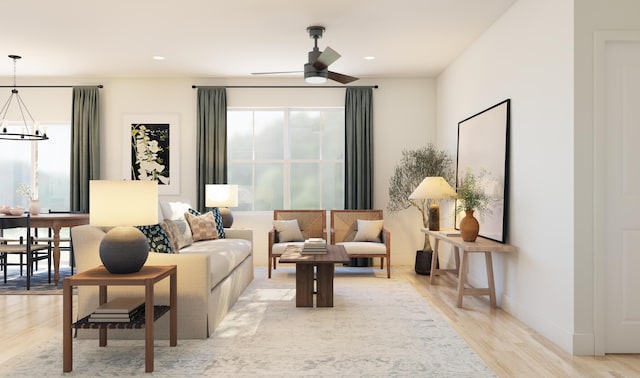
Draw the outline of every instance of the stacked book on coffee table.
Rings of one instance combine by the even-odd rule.
[[[327,253],[327,245],[326,240],[320,238],[308,238],[304,243],[301,252],[303,254],[322,254]]]
[[[130,322],[135,314],[140,311],[144,311],[144,298],[124,297],[118,297],[98,307],[90,316],[88,320],[90,322]]]

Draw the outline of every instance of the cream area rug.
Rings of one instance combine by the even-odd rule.
[[[406,280],[386,277],[370,268],[337,268],[334,286],[334,308],[295,308],[295,275],[293,267],[281,264],[271,280],[267,279],[266,268],[256,268],[256,277],[211,337],[206,340],[178,340],[178,347],[168,347],[168,340],[156,340],[155,345],[155,369],[152,375],[162,377],[258,377],[262,376],[303,377],[494,377],[493,373],[415,289]],[[2,367],[1,377],[54,376],[111,377],[116,376],[151,376],[144,373],[144,340],[109,340],[108,347],[100,348],[96,340],[74,340],[73,373],[62,374],[61,336],[37,347],[27,356],[23,356]]]

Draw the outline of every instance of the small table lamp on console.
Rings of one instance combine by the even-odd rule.
[[[413,192],[408,198],[412,200],[424,200],[422,210],[425,206],[426,200],[431,200],[431,203],[428,209],[428,226],[429,230],[436,231],[440,230],[439,222],[440,218],[439,213],[439,206],[437,200],[442,199],[450,199],[454,198],[458,195],[455,191],[447,182],[443,177],[426,177]]]
[[[238,185],[220,184],[209,184],[205,186],[205,207],[218,207],[223,220],[224,228],[230,228],[233,223],[233,217],[229,207],[238,207]]]
[[[145,263],[148,256],[149,246],[148,241],[141,231],[133,226],[144,225],[150,225],[158,223],[158,184],[154,181],[127,181],[105,180],[91,180],[89,188],[90,202],[90,225],[105,227],[114,227],[107,232],[100,245],[100,257],[106,269],[111,273],[120,274],[133,273],[139,271]]]

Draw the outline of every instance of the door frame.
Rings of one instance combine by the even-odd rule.
[[[640,42],[640,31],[596,31],[594,39],[594,107],[593,111],[594,127],[594,158],[593,162],[594,176],[593,188],[594,194],[593,240],[594,245],[594,347],[596,356],[606,354],[605,346],[606,328],[606,313],[605,290],[606,286],[604,218],[606,203],[604,183],[604,169],[606,156],[604,149],[604,139],[606,127],[605,113],[606,96],[606,48],[608,43],[629,41]]]

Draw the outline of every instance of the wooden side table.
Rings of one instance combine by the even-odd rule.
[[[434,242],[430,278],[430,283],[433,284],[437,275],[443,272],[453,272],[458,274],[458,290],[457,307],[462,307],[463,295],[489,295],[491,307],[493,308],[497,307],[492,262],[492,252],[501,253],[508,253],[513,252],[517,249],[511,245],[503,243],[499,243],[482,237],[478,237],[475,242],[464,242],[460,236],[447,236],[446,232],[455,230],[432,231],[422,227],[422,232],[434,238]],[[470,253],[484,253],[488,285],[488,288],[475,288],[465,287]],[[441,269],[437,268],[439,241],[441,241],[451,244],[454,248],[454,255],[456,262],[456,269]],[[462,261],[460,262],[459,252],[462,251]]]
[[[77,274],[73,276],[64,278],[63,283],[63,372],[70,372],[72,368],[72,328],[92,328],[99,329],[99,344],[102,348],[107,345],[107,329],[128,329],[145,328],[145,372],[152,372],[154,368],[154,321],[168,311],[170,312],[170,346],[175,347],[177,343],[177,269],[175,265],[168,266],[144,266],[139,272],[128,274],[110,274],[103,265]],[[96,323],[88,322],[88,316],[74,323],[72,321],[72,286],[90,285],[99,286],[99,304],[107,303],[107,287],[113,285],[126,286],[145,285],[145,299],[144,318],[127,323]],[[154,306],[154,285],[166,277],[170,277],[170,306]]]

